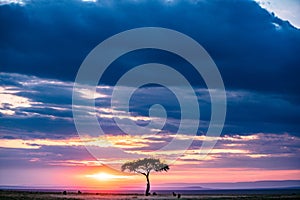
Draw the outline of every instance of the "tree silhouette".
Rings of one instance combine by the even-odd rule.
[[[121,170],[123,171],[127,171],[141,174],[145,176],[147,181],[147,184],[145,194],[147,197],[150,193],[150,183],[149,176],[151,171],[160,172],[169,170],[169,166],[166,164],[162,163],[159,159],[151,158],[143,158],[145,159],[140,159],[129,162],[126,162],[126,163],[122,165]]]

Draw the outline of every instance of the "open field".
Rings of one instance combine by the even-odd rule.
[[[175,197],[171,194],[160,194],[156,196],[150,196],[146,197],[141,194],[118,194],[96,193],[85,193],[81,194],[73,193],[68,193],[66,196],[59,192],[42,192],[18,191],[0,190],[0,200],[16,200],[20,199],[25,200],[38,200],[43,199],[48,200],[61,199],[68,200],[81,200],[85,199],[90,200],[110,200],[108,199],[117,200],[127,200],[136,199],[141,200],[146,199],[144,200],[157,199],[178,199],[177,196]],[[242,199],[246,200],[249,199],[253,200],[260,199],[291,199],[289,200],[296,199],[300,199],[300,194],[299,190],[294,190],[296,191],[285,192],[281,194],[278,193],[274,194],[260,194],[262,193],[254,194],[238,194],[234,193],[230,194],[230,192],[223,194],[213,194],[213,192],[210,194],[182,194],[180,199],[200,199],[205,200],[205,199],[209,200]]]

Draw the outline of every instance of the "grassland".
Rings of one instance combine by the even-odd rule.
[[[65,195],[60,192],[42,192],[18,191],[0,190],[0,200],[52,200],[87,200],[140,200],[161,199],[159,200],[168,199],[178,199],[178,197],[171,194],[159,194],[155,196],[144,196],[141,194],[119,194],[97,193],[85,193],[81,194],[73,193],[69,193]],[[293,200],[300,199],[300,193],[292,193],[290,194],[185,194],[181,195],[180,199],[190,199],[213,200],[232,200],[236,199],[251,200],[262,200],[266,199],[267,200],[282,199]]]

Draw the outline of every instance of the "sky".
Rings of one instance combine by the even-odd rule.
[[[300,41],[299,2],[295,1],[210,0],[170,1],[159,0],[151,1],[94,1],[64,0],[60,1],[26,0],[5,0],[0,2],[0,186],[6,186],[83,188],[108,190],[144,189],[144,177],[120,172],[120,165],[129,160],[152,156],[158,157],[165,161],[172,160],[169,172],[163,174],[153,173],[151,179],[155,188],[186,186],[201,186],[201,183],[223,183],[240,182],[300,180],[300,81],[298,77],[300,73]],[[208,89],[203,79],[187,61],[169,52],[155,49],[140,49],[121,56],[108,67],[100,81],[95,93],[89,88],[78,91],[78,96],[82,102],[95,99],[95,113],[105,135],[98,135],[93,132],[87,132],[79,135],[74,122],[73,109],[82,109],[71,104],[73,88],[76,75],[83,61],[92,49],[107,38],[123,31],[142,27],[162,27],[178,31],[192,38],[204,47],[215,63],[223,80],[226,91],[227,109],[225,122],[221,135],[213,139],[218,142],[207,156],[202,157],[201,145],[203,141],[212,139],[206,135],[212,114],[210,93],[217,95],[221,91]],[[171,66],[183,75],[193,87],[201,113],[200,118],[196,120],[199,125],[195,135],[177,132],[181,124],[181,114],[180,105],[174,94],[170,89],[156,85],[146,85],[135,90],[130,100],[130,117],[121,109],[111,106],[111,98],[117,82],[124,74],[138,65],[155,62]],[[150,119],[149,108],[156,103],[166,108],[167,118],[164,125],[157,133],[156,129],[137,135],[124,133],[117,124],[113,114],[117,114],[117,118],[126,124],[135,123],[140,126],[145,126],[152,120],[160,122],[165,120],[160,117]],[[183,154],[177,149],[171,149],[161,152],[156,151],[172,141],[176,135],[178,142],[193,141]],[[179,94],[188,100],[193,94],[187,94],[184,88],[179,88]],[[184,125],[189,127],[196,122],[189,119]],[[120,88],[124,92],[130,91],[130,87],[125,85]],[[135,131],[132,127],[128,126],[129,133]],[[90,152],[94,148],[97,155]]]
[[[288,20],[292,25],[298,28],[300,27],[300,19],[299,21],[300,15],[299,13],[300,9],[300,5],[298,1],[296,0],[281,1],[279,0],[256,0],[262,8],[264,8],[270,12],[276,14],[276,16],[277,16],[284,20]]]

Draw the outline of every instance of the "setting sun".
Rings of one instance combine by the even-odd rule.
[[[86,177],[93,178],[98,180],[105,181],[116,179],[126,179],[130,178],[129,176],[117,175],[110,174],[105,172],[103,172],[99,173],[90,175],[86,175]]]

